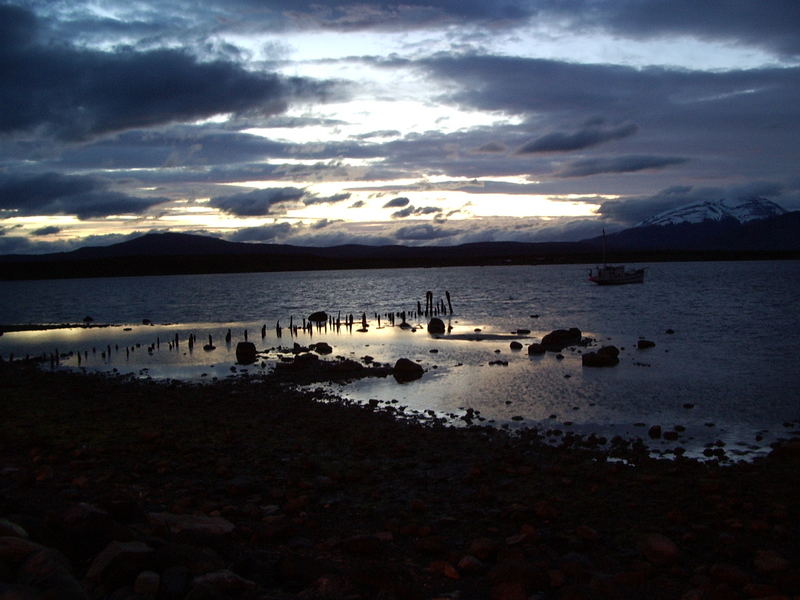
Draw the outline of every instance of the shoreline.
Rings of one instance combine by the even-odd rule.
[[[726,466],[680,458],[667,461],[636,454],[636,466],[610,460],[601,452],[579,447],[546,445],[532,435],[398,419],[390,407],[353,405],[320,390],[298,390],[292,382],[249,379],[193,384],[39,370],[26,363],[0,363],[0,383],[6,415],[0,426],[0,517],[28,531],[28,550],[57,549],[69,559],[70,570],[59,585],[77,582],[85,594],[98,598],[134,586],[144,572],[180,589],[174,598],[247,598],[406,598],[610,598],[753,597],[800,594],[800,545],[793,531],[800,516],[800,441],[784,442],[766,457]],[[109,559],[115,544],[139,544],[139,555]],[[0,554],[19,585],[23,568],[9,558],[11,551]],[[0,520],[4,536],[14,529]]]

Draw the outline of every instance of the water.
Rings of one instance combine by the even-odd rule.
[[[800,295],[800,261],[758,261],[750,262],[662,263],[649,266],[645,284],[603,288],[587,282],[588,266],[564,265],[304,272],[3,282],[0,294],[0,324],[80,322],[87,314],[97,323],[114,323],[113,327],[10,333],[0,337],[0,356],[81,351],[80,368],[111,370],[159,378],[221,378],[243,371],[235,363],[234,348],[246,331],[260,350],[324,340],[334,346],[334,355],[393,363],[401,355],[421,362],[428,371],[420,381],[400,385],[392,379],[367,379],[332,388],[342,395],[365,402],[373,398],[421,411],[461,416],[467,407],[479,410],[486,423],[646,437],[649,424],[686,427],[678,442],[655,442],[663,448],[680,446],[697,455],[705,445],[718,440],[745,456],[793,430],[800,415],[800,374],[794,358],[800,315],[794,306]],[[505,336],[521,328],[532,330],[521,342],[529,344],[555,328],[577,327],[600,343],[623,347],[620,366],[608,369],[583,368],[578,350],[536,357],[509,349],[510,338],[468,341],[474,330]],[[413,333],[390,327],[378,328],[374,313],[415,309],[430,289],[438,300],[449,290],[453,298],[452,332],[438,340],[421,329]],[[369,317],[369,331],[318,332],[289,337],[286,328],[292,315],[296,323],[315,310]],[[279,357],[274,350],[248,372],[268,371]],[[656,342],[656,348],[640,351],[634,347],[640,336]],[[185,341],[191,331],[199,342],[190,353]],[[208,353],[201,349],[211,333],[216,348]],[[78,367],[75,353],[61,364]],[[274,326],[280,320],[284,337],[277,338]],[[234,340],[228,346],[223,339],[229,327]],[[141,325],[144,318],[158,325]],[[176,333],[180,343],[170,347]],[[488,363],[507,360],[507,366]]]

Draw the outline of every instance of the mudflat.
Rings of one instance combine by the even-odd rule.
[[[454,598],[465,599],[588,598],[752,598],[800,596],[800,442],[787,440],[756,461],[729,465],[685,459],[655,460],[634,443],[622,460],[568,437],[559,447],[543,444],[535,431],[518,434],[482,427],[451,427],[404,417],[389,405],[355,406],[318,390],[298,389],[290,377],[231,380],[192,384],[42,370],[31,363],[0,362],[0,592],[27,598],[201,599],[210,598]]]

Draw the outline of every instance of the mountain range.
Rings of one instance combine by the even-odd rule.
[[[758,197],[752,197],[732,203],[724,199],[692,203],[657,214],[642,221],[635,227],[644,227],[652,225],[672,225],[690,223],[701,223],[711,221],[720,221],[728,219],[733,219],[741,223],[778,216],[786,213],[787,211],[775,203],[767,199]]]
[[[365,268],[419,267],[469,265],[561,263],[622,262],[638,262],[664,260],[752,258],[800,258],[800,211],[787,212],[775,203],[762,198],[752,198],[734,204],[723,200],[695,203],[656,215],[629,229],[576,242],[523,243],[517,242],[488,242],[451,246],[367,246],[354,244],[330,247],[306,247],[276,244],[235,243],[209,236],[169,232],[147,234],[124,242],[102,247],[85,247],[69,252],[38,255],[0,255],[0,279],[14,279],[161,274]]]

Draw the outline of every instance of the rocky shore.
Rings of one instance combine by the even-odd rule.
[[[1,599],[152,599],[165,600],[246,599],[464,599],[791,598],[800,596],[800,442],[784,442],[763,459],[727,466],[684,459],[654,460],[632,445],[626,460],[611,460],[605,452],[565,441],[560,448],[543,444],[534,432],[517,435],[479,427],[452,428],[400,418],[390,405],[352,406],[321,391],[296,390],[290,378],[221,381],[202,385],[42,371],[29,363],[0,363],[0,592]]]

